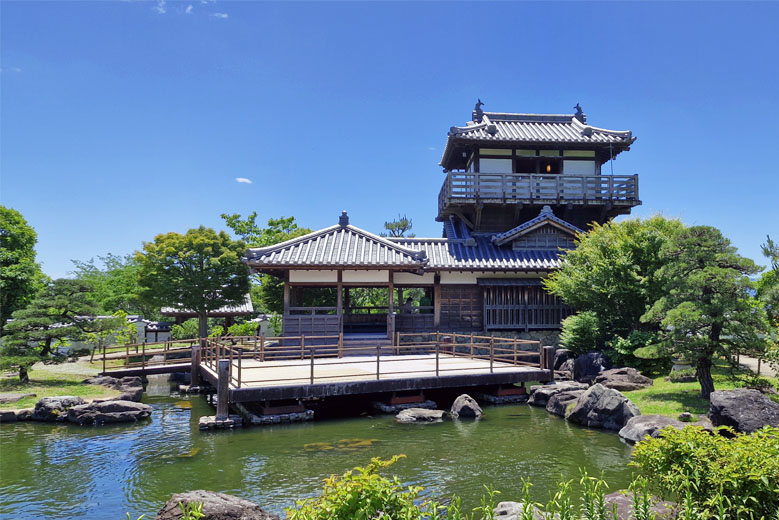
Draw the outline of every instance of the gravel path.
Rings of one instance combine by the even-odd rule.
[[[742,355],[739,357],[740,365],[744,367],[749,369],[755,373],[758,373],[758,359]],[[760,363],[760,375],[762,376],[777,377],[777,371],[765,362]]]

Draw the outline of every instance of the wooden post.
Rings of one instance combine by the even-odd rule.
[[[190,386],[199,386],[200,382],[199,364],[200,360],[200,345],[193,345],[191,351],[191,375]]]
[[[314,385],[314,378],[315,356],[315,348],[312,347],[310,350],[310,384]]]
[[[125,367],[128,367],[129,363],[129,345],[126,345],[125,365]]]
[[[300,353],[300,358],[301,360],[304,359],[304,351],[305,341],[304,336],[305,335],[301,334],[300,339],[300,346],[301,350]]]
[[[102,364],[103,374],[105,374],[106,368],[106,349],[104,344],[103,349],[103,357]],[[759,372],[759,367],[758,369],[758,374]]]
[[[494,353],[494,338],[490,337],[490,357],[489,359],[490,363],[490,373],[493,373]]]
[[[441,296],[440,277],[439,273],[434,276],[434,292],[433,296],[434,312],[434,328],[439,331],[440,328],[441,302]]]
[[[472,332],[470,335],[470,355],[472,359],[474,355],[474,335]]]
[[[376,351],[376,377],[378,381],[380,378],[380,364],[381,346],[377,344]]]
[[[551,346],[543,346],[543,359],[544,368],[550,371],[550,381],[554,381],[554,359],[555,347]]]
[[[264,363],[264,355],[265,341],[265,337],[264,333],[262,333],[260,339],[260,361]]]
[[[437,378],[439,375],[439,364],[440,344],[436,342],[435,349],[435,372]]]
[[[146,342],[144,342],[142,346],[142,370],[145,370],[145,354]]]
[[[518,340],[514,339],[513,344],[513,364],[516,365],[517,365],[517,341]]]
[[[217,388],[217,400],[216,420],[225,420],[228,418],[229,406],[228,400],[229,388],[229,379],[230,361],[227,359],[219,359],[217,373],[218,377]]]
[[[343,356],[343,332],[339,332],[338,347],[338,358],[342,358]]]
[[[237,387],[239,388],[241,387],[242,375],[242,364],[243,350],[239,348],[238,353],[238,368]]]

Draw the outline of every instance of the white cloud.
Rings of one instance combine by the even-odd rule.
[[[11,67],[9,68],[0,68],[0,73],[9,73],[7,72],[14,73],[21,73],[22,69],[18,67]]]
[[[430,151],[435,151],[438,149],[435,147],[431,146],[426,148]]]
[[[251,184],[254,183],[250,179],[242,177],[237,177],[235,180],[239,183]]]
[[[166,4],[166,0],[158,0],[156,5],[153,9],[159,14],[165,14],[167,11]]]
[[[217,12],[216,13],[212,13],[211,16],[220,19],[226,19],[229,17],[227,13],[223,13]]]
[[[193,6],[191,4],[186,7],[185,12],[187,14],[191,14],[193,10]]]

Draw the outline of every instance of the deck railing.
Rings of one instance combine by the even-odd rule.
[[[630,205],[639,202],[638,175],[582,175],[507,173],[470,173],[448,172],[439,194],[439,212],[449,205],[478,199],[485,202],[497,202],[514,201],[526,203],[545,203],[549,202],[564,203],[604,204],[611,203]]]

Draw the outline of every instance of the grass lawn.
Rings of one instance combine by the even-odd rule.
[[[26,384],[21,384],[17,376],[0,376],[0,395],[7,393],[35,393],[37,397],[28,397],[14,403],[0,404],[0,409],[13,409],[32,408],[41,397],[66,396],[79,396],[85,399],[112,397],[121,394],[118,391],[97,385],[83,384],[84,379],[95,376],[102,368],[102,362],[96,362],[91,364],[87,361],[81,361],[56,365],[45,365],[41,363],[36,364],[29,373],[30,381]]]
[[[697,381],[689,383],[675,383],[665,380],[665,376],[654,378],[654,385],[645,389],[628,392],[624,392],[624,395],[633,401],[644,415],[657,414],[675,418],[682,412],[689,412],[695,415],[706,415],[709,410],[709,401],[700,397],[700,386]],[[722,363],[712,368],[715,390],[729,390],[736,387],[735,383],[730,379],[727,366]],[[779,378],[766,378],[775,384],[779,383]],[[776,396],[771,397],[776,400]]]

